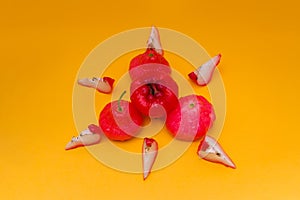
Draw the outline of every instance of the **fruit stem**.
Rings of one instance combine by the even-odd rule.
[[[118,101],[118,111],[121,112],[123,111],[121,105],[121,101],[123,97],[126,93],[126,90],[124,91],[123,92],[119,98]]]
[[[148,85],[150,88],[150,93],[153,95],[155,95],[158,91],[155,84],[148,84]]]

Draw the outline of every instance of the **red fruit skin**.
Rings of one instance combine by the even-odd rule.
[[[154,49],[150,48],[147,48],[145,52],[142,54],[140,54],[133,58],[130,63],[130,68],[128,69],[131,69],[138,66],[142,64],[151,63],[156,63],[163,64],[167,66],[170,66],[168,62],[161,54],[157,53]]]
[[[197,80],[197,74],[196,76],[195,72],[192,72],[188,74],[189,78],[194,81],[196,82]]]
[[[115,81],[113,78],[107,77],[103,77],[103,80],[107,82],[111,87],[112,89],[113,87],[113,85]]]
[[[134,68],[129,71],[130,76],[133,82],[134,81],[138,79],[140,80],[142,79],[146,80],[150,79],[155,80],[160,80],[164,77],[172,75],[171,74],[171,68],[169,67],[165,67],[167,66],[162,64],[156,63],[148,63],[140,65],[139,66]]]
[[[155,72],[150,70],[150,71],[132,82],[131,84],[130,91],[131,95],[130,96],[131,101],[135,106],[144,116],[148,116],[156,118],[160,118],[164,116],[176,107],[178,103],[178,86],[176,82],[169,75]],[[152,64],[152,70],[158,65],[160,66],[160,64]],[[144,65],[138,69],[143,69]]]
[[[170,89],[163,85],[157,84],[145,84],[140,87],[133,92],[131,96],[131,101],[142,114],[146,116],[149,116],[157,118],[163,117],[166,113],[168,113],[174,109],[178,103],[178,99],[176,95]],[[155,94],[152,94],[153,88],[154,88],[159,91]],[[151,113],[151,109],[154,109],[152,110],[152,115]]]
[[[92,124],[88,125],[88,127],[89,131],[95,134],[102,134],[103,132],[100,127],[94,124]]]
[[[112,140],[123,141],[130,139],[134,136],[137,135],[140,129],[143,122],[143,117],[138,111],[133,104],[127,101],[121,100],[120,103],[122,109],[121,113],[118,109],[118,101],[114,101],[106,105],[101,112],[99,118],[99,124],[104,133],[108,138]]]
[[[179,99],[179,103],[175,109],[168,114],[166,122],[166,127],[175,138],[180,140],[189,141],[195,141],[200,139],[204,137],[209,129],[212,125],[214,120],[215,120],[215,116],[214,111],[212,106],[203,96],[195,95],[190,95],[188,96],[182,97]],[[195,106],[191,106],[192,103]]]
[[[168,68],[170,74],[171,72],[170,66],[168,62],[161,54],[157,53],[154,49],[150,48],[146,48],[148,49],[142,54],[140,54],[133,58],[130,63],[129,67],[129,71],[131,78],[138,76],[139,74],[133,72],[133,69],[138,67],[144,64],[154,63],[159,64],[161,64],[166,67]]]
[[[155,118],[160,118],[166,116],[166,114],[175,108],[178,103],[178,85],[166,71],[157,72],[157,69],[161,69],[165,68],[164,65],[158,64],[145,64],[133,70],[138,72],[142,75],[132,81],[130,88],[130,97],[131,101],[141,113],[145,116],[149,116]],[[146,71],[148,73],[143,73]]]

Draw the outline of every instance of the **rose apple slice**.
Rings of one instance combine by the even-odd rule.
[[[187,141],[194,141],[203,138],[211,126],[212,126],[215,119],[215,115],[213,107],[209,101],[202,96],[193,94],[179,98],[179,103],[176,108],[169,113],[167,117],[166,124],[167,128],[171,134],[173,136],[177,139]]]
[[[82,86],[93,88],[102,93],[108,94],[112,92],[113,86],[113,84],[115,80],[109,77],[98,78],[94,77],[92,78],[88,78],[80,79],[78,80],[78,84]]]
[[[92,124],[87,127],[89,128],[84,130],[76,137],[73,136],[70,142],[68,142],[65,148],[65,150],[69,150],[74,149],[80,147],[93,145],[99,143],[101,139],[101,135],[102,131],[97,125]]]
[[[192,80],[197,84],[201,86],[205,86],[206,85],[211,81],[213,73],[216,67],[219,63],[221,58],[221,54],[218,54],[218,55],[212,58],[208,61],[202,65],[197,69],[189,74],[188,75],[190,78]]]
[[[164,52],[161,45],[159,32],[157,28],[158,27],[152,26],[150,35],[148,39],[147,44],[148,48],[152,48],[155,49],[156,52],[162,55],[163,55]]]
[[[212,137],[207,135],[200,143],[197,153],[199,157],[210,162],[217,163],[221,164],[227,167],[229,167],[234,169],[237,167],[236,166],[229,156],[226,153],[218,142]]]
[[[134,136],[137,135],[140,129],[143,122],[143,118],[142,116],[132,103],[121,99],[125,95],[126,91],[124,91],[118,100],[112,102],[107,104],[102,110],[100,114],[99,120],[99,124],[102,129],[104,133],[108,138],[112,140],[123,141],[130,139]]]
[[[158,152],[158,145],[157,143],[154,139],[150,138],[144,138],[143,143],[142,153],[143,169],[143,176],[144,180],[148,177],[151,171],[153,165],[156,159]]]

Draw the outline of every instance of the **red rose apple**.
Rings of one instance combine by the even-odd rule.
[[[173,110],[177,106],[178,102],[178,87],[175,81],[168,75],[162,73],[158,73],[154,71],[148,71],[148,73],[133,81],[130,88],[131,94],[131,98],[130,96],[131,101],[135,106],[143,115],[158,118],[163,117],[167,113]],[[152,66],[155,68],[155,65]]]
[[[120,99],[107,104],[103,109],[100,114],[99,120],[99,124],[102,129],[104,133],[109,139],[114,140],[122,141],[127,140],[138,134],[139,131],[143,122],[143,117],[138,111],[133,104],[120,98]],[[123,93],[121,97],[125,94]]]
[[[144,53],[137,56],[132,59],[130,63],[129,69],[129,73],[132,79],[134,79],[139,76],[142,75],[132,69],[135,69],[141,66],[142,65],[152,63],[161,64],[160,66],[156,68],[156,69],[159,74],[160,70],[164,70],[166,73],[170,74],[171,72],[170,66],[168,62],[161,54],[157,53],[154,49],[150,48],[148,48]]]
[[[215,116],[213,108],[211,104],[202,96],[192,95],[188,95],[190,96],[181,97],[177,106],[173,111],[168,114],[166,122],[166,126],[172,135],[177,139],[188,141],[194,141],[204,137],[209,128],[211,127],[214,120],[215,120]]]

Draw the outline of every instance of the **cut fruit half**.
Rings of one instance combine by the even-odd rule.
[[[142,153],[143,163],[143,176],[144,180],[148,177],[151,171],[153,165],[156,159],[158,151],[158,145],[156,141],[154,139],[150,138],[144,138],[143,145]]]
[[[150,48],[154,49],[156,52],[162,55],[164,54],[162,53],[164,53],[161,45],[159,32],[157,28],[154,26],[152,26],[150,35],[147,42],[147,47]]]
[[[206,85],[211,81],[213,73],[216,67],[219,63],[221,58],[221,54],[218,54],[218,55],[212,58],[208,61],[202,65],[197,69],[189,74],[188,73],[189,78],[195,82],[197,84],[201,86],[205,86]]]
[[[102,93],[108,94],[112,92],[113,86],[113,84],[115,80],[109,77],[98,78],[94,77],[92,78],[88,78],[80,79],[78,80],[78,84],[82,86],[87,87],[93,88]]]
[[[100,128],[96,125],[92,124],[88,126],[88,129],[83,130],[77,137],[73,136],[70,142],[68,142],[65,148],[65,150],[69,150],[74,149],[80,147],[93,145],[99,143],[101,139],[101,135],[100,135],[102,132]]]
[[[226,153],[218,142],[212,137],[207,135],[200,143],[197,153],[199,157],[210,162],[217,163],[224,165],[224,166],[229,167],[234,169],[237,167],[236,166],[229,156]]]

